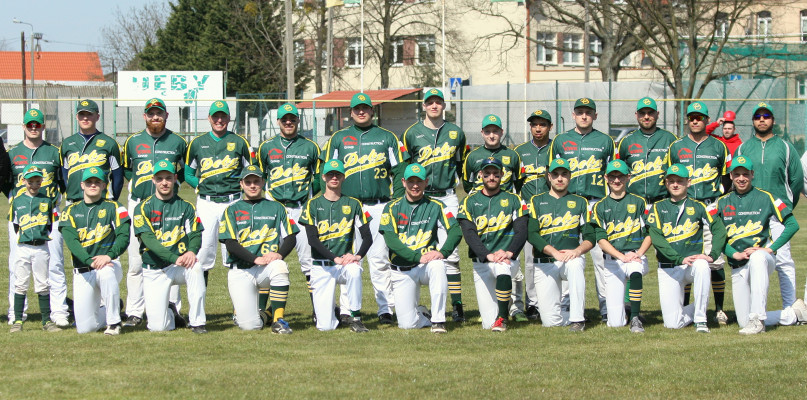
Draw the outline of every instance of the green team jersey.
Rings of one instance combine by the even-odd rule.
[[[667,166],[669,165],[668,154],[670,146],[677,138],[671,132],[658,128],[650,136],[638,129],[622,139],[619,144],[617,157],[625,162],[630,166],[631,176],[627,191],[651,201],[668,196],[664,182],[664,178]]]
[[[567,160],[571,175],[571,179],[568,191],[588,199],[605,197],[606,187],[604,180],[605,171],[608,163],[615,157],[615,147],[612,137],[595,129],[585,135],[580,135],[576,130],[572,129],[554,138],[551,144],[549,159],[560,158]]]
[[[338,257],[348,253],[352,253],[355,234],[361,226],[368,224],[371,219],[369,213],[363,211],[361,202],[354,198],[342,195],[337,201],[330,201],[321,194],[306,202],[298,223],[316,227],[319,239],[325,247]],[[316,260],[325,260],[329,259],[312,248],[312,257]]]
[[[722,250],[721,243],[725,243],[725,230],[721,221],[715,218],[708,212],[705,204],[690,197],[689,196],[675,204],[669,197],[653,204],[647,217],[652,241],[657,251],[657,258],[659,262],[673,266],[682,265],[684,258],[692,255],[705,254],[704,227],[708,225],[712,235],[712,248],[710,256],[716,260]]]
[[[243,168],[250,165],[252,161],[250,147],[244,138],[232,132],[228,131],[222,138],[217,137],[212,131],[193,138],[188,146],[184,164],[196,171],[199,181],[196,191],[199,195],[209,196],[226,195],[240,192],[240,176]]]
[[[278,252],[282,240],[289,235],[297,234],[299,230],[294,221],[288,217],[285,207],[277,201],[266,199],[254,201],[248,201],[242,199],[228,206],[222,216],[219,231],[219,241],[223,242],[228,239],[238,240],[239,244],[252,253],[260,256],[273,252]],[[230,254],[225,263],[230,268],[237,266],[243,268],[248,268],[252,266]]]
[[[54,202],[54,206],[58,206],[60,194],[59,192],[64,190],[64,184],[62,176],[62,159],[58,148],[44,140],[41,145],[34,149],[30,149],[22,143],[10,149],[8,153],[11,163],[12,180],[14,186],[10,195],[10,199],[27,191],[23,173],[30,165],[34,165],[43,171],[43,177],[39,193],[43,193]]]
[[[438,230],[442,229],[448,231],[458,226],[454,215],[448,211],[443,203],[424,195],[419,201],[409,202],[405,196],[393,200],[386,204],[381,217],[379,229],[379,233],[391,232],[396,234],[399,239],[408,250],[407,254],[397,254],[391,248],[389,252],[390,262],[395,265],[404,266],[417,265],[421,255],[433,250],[439,251],[446,257],[452,253],[455,248],[447,249],[438,248]]]
[[[647,214],[647,207],[644,199],[636,195],[628,193],[620,199],[607,196],[594,204],[591,215],[591,222],[595,228],[596,240],[606,239],[615,249],[623,253],[638,250],[648,233],[645,223],[645,218]]]
[[[327,142],[320,156],[323,161],[338,159],[344,163],[346,178],[343,185],[343,195],[352,196],[365,202],[375,200],[388,201],[393,195],[393,186],[394,182],[393,169],[403,165],[403,162],[409,159],[409,154],[403,151],[403,146],[393,132],[374,125],[363,128],[354,125],[336,132]]]
[[[166,160],[174,164],[179,179],[184,179],[183,167],[185,154],[187,150],[187,142],[180,136],[167,129],[159,138],[152,137],[148,132],[144,130],[132,135],[125,141],[123,149],[123,165],[126,177],[129,181],[128,189],[132,200],[142,200],[154,194],[155,190],[152,178],[154,165],[159,161]]]
[[[516,184],[521,179],[520,170],[521,161],[519,155],[513,150],[502,145],[496,149],[488,149],[483,145],[468,153],[463,166],[463,185],[466,192],[471,193],[482,189],[483,185],[482,178],[477,175],[481,168],[481,163],[489,157],[493,157],[502,162],[504,168],[500,186],[501,190],[508,191],[514,191]]]
[[[530,201],[530,231],[536,231],[548,244],[558,250],[568,250],[577,248],[583,240],[590,240],[586,237],[584,230],[589,221],[588,202],[585,198],[569,193],[559,198],[553,196],[547,191],[532,197]],[[543,247],[533,246],[533,257],[548,258],[549,256],[542,252]]]
[[[688,190],[688,195],[697,200],[711,202],[722,194],[721,177],[726,174],[726,163],[728,159],[728,151],[724,143],[708,134],[705,140],[697,143],[691,139],[688,134],[670,144],[668,166],[677,163],[685,165],[690,173],[691,184]]]
[[[27,191],[12,198],[9,213],[9,221],[19,227],[18,234],[18,243],[23,243],[42,240],[46,241],[51,240],[49,236],[52,228],[53,218],[53,200],[40,191],[36,196],[31,196]]]
[[[83,192],[80,185],[83,172],[86,168],[99,167],[108,172],[119,169],[121,165],[121,155],[119,146],[115,139],[98,131],[88,141],[79,133],[71,135],[62,142],[60,150],[61,157],[66,174],[66,196],[68,201],[77,202],[83,199]],[[108,185],[107,192],[111,194],[111,185]]]
[[[500,250],[507,250],[512,242],[514,235],[513,224],[516,219],[529,214],[527,206],[519,196],[513,193],[500,190],[496,195],[488,196],[480,190],[466,197],[460,206],[457,219],[464,219],[475,223],[477,234],[490,253]],[[473,258],[478,257],[469,248],[469,257]]]
[[[102,199],[96,202],[87,204],[83,201],[73,203],[63,212],[60,220],[59,229],[62,233],[66,243],[72,254],[73,263],[75,268],[91,267],[92,257],[99,255],[107,255],[113,259],[118,258],[126,249],[129,243],[130,235],[129,231],[130,221],[127,209],[115,201]],[[73,239],[78,243],[72,243]]]
[[[549,162],[549,156],[550,142],[543,146],[539,147],[531,140],[516,147],[515,150],[519,155],[521,163],[520,171],[522,181],[519,195],[524,199],[530,199],[531,197],[547,190],[546,177],[547,169]]]
[[[799,154],[793,144],[776,135],[772,135],[769,139],[764,142],[755,136],[752,137],[740,145],[735,152],[734,159],[743,156],[752,161],[754,168],[754,176],[752,184],[759,189],[770,192],[774,197],[783,201],[790,209],[794,208],[798,201],[804,185],[804,173],[799,158]]]
[[[319,146],[311,140],[298,135],[290,140],[283,138],[282,135],[278,135],[260,144],[258,152],[258,162],[266,182],[266,189],[273,198],[280,202],[302,202],[311,198],[311,195],[317,192],[320,186],[319,162],[320,152]]]
[[[176,196],[167,201],[162,200],[154,196],[149,196],[138,204],[133,213],[134,234],[139,237],[146,232],[152,233],[164,248],[170,251],[173,256],[178,256],[189,250],[191,237],[195,235],[200,237],[203,227],[194,206],[188,202]],[[140,251],[144,264],[160,267],[165,267],[175,262],[177,258],[165,259],[152,249],[149,249],[141,240]],[[190,250],[198,253],[198,248]]]
[[[404,133],[402,137],[403,145],[412,162],[419,163],[426,169],[429,182],[428,191],[446,191],[455,187],[458,181],[458,177],[463,160],[468,150],[464,131],[455,124],[445,121],[443,125],[436,129],[427,128],[421,121],[410,126]]]

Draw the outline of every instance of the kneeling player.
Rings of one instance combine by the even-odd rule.
[[[518,195],[500,189],[501,180],[503,175],[503,164],[496,158],[490,157],[482,161],[480,172],[483,187],[464,199],[458,217],[465,239],[469,246],[469,255],[473,262],[475,287],[483,328],[498,332],[505,331],[510,305],[513,278],[520,270],[517,257],[526,241],[528,217],[526,211],[527,207]]]
[[[262,194],[264,183],[260,169],[255,166],[247,166],[242,174],[240,184],[244,194],[244,198],[227,207],[222,216],[219,231],[219,241],[225,244],[228,254],[225,265],[230,269],[228,273],[228,287],[240,328],[246,330],[261,329],[265,323],[263,314],[259,313],[258,296],[259,288],[270,288],[270,303],[273,313],[271,331],[278,334],[291,334],[292,330],[283,318],[289,289],[289,274],[288,265],[283,260],[295,247],[298,228],[288,217],[285,207],[281,203],[264,198]]]
[[[324,192],[304,204],[299,222],[305,229],[313,260],[313,264],[310,273],[310,285],[312,290],[317,329],[324,331],[336,329],[340,322],[334,313],[336,283],[346,285],[347,295],[351,318],[349,325],[353,332],[361,333],[369,331],[361,321],[360,312],[362,301],[362,270],[360,263],[372,244],[372,237],[369,227],[369,213],[362,212],[362,203],[353,197],[343,196],[341,190],[345,178],[344,167],[341,161],[334,159],[324,163],[322,178],[325,182]],[[362,238],[361,248],[354,255],[352,252],[355,232],[357,228]]]
[[[533,246],[535,273],[534,277],[541,319],[544,326],[561,326],[570,325],[569,330],[573,332],[582,332],[585,328],[584,308],[585,298],[584,254],[593,248],[595,239],[592,228],[588,222],[588,203],[585,198],[569,193],[568,188],[572,176],[565,159],[556,158],[551,161],[548,170],[549,191],[533,196],[530,202],[529,234],[528,239]],[[570,306],[568,311],[561,311],[562,280],[568,281]]]
[[[399,328],[405,329],[421,328],[430,326],[433,333],[445,333],[445,312],[447,292],[447,281],[445,260],[454,250],[461,239],[461,232],[454,217],[446,208],[444,204],[425,195],[424,191],[428,184],[425,169],[419,164],[410,164],[406,169],[402,181],[406,191],[405,196],[389,202],[385,207],[381,216],[379,232],[383,234],[388,246],[392,272],[391,277]],[[431,312],[418,304],[421,285],[428,285],[431,299]],[[446,238],[441,248],[437,250],[439,230],[446,230]]]
[[[595,204],[592,213],[591,219],[594,226],[596,239],[604,253],[604,270],[602,274],[605,280],[606,294],[606,303],[609,327],[620,327],[626,324],[625,312],[623,305],[626,279],[630,279],[629,299],[630,305],[630,331],[636,333],[645,332],[639,316],[643,288],[642,277],[648,273],[648,262],[645,254],[652,244],[645,225],[645,218],[647,211],[645,200],[636,195],[626,193],[627,185],[630,179],[630,172],[625,161],[615,160],[609,163],[606,169],[606,178],[610,191],[609,195]]]
[[[204,274],[196,256],[201,246],[202,225],[194,207],[173,193],[177,178],[173,163],[163,160],[155,163],[152,178],[156,193],[136,205],[133,217],[134,223],[134,231],[141,243],[145,309],[148,321],[148,329],[152,331],[174,330],[177,325],[176,308],[168,304],[171,285],[187,284],[190,326],[194,333],[206,333],[205,299],[206,289],[204,282]]]
[[[648,220],[652,242],[656,250],[659,264],[658,273],[659,293],[664,326],[673,329],[680,329],[694,322],[696,331],[700,333],[708,333],[706,314],[709,295],[711,270],[709,264],[718,257],[726,239],[726,230],[721,220],[713,217],[707,212],[705,204],[687,196],[687,191],[690,185],[689,170],[683,164],[673,164],[668,168],[664,182],[671,197],[657,202],[651,207]],[[694,303],[683,306],[685,285],[693,283]],[[704,254],[705,244],[704,229],[707,224],[712,235],[710,255]]]

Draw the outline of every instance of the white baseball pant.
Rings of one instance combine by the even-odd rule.
[[[206,288],[204,282],[204,276],[200,264],[196,263],[192,268],[186,268],[173,264],[161,269],[155,269],[143,268],[142,274],[145,303],[145,310],[148,322],[147,327],[150,331],[163,331],[175,329],[175,321],[173,313],[168,307],[171,288],[183,284],[187,285],[187,290],[189,306],[189,326],[202,326],[206,324],[205,303]]]
[[[511,277],[519,271],[517,260],[511,260],[511,264],[487,262],[484,263],[475,261],[473,263],[473,273],[478,307],[482,321],[482,329],[490,329],[497,318],[498,314],[498,301],[496,295],[496,281],[498,276],[502,275],[506,275]]]
[[[404,329],[412,329],[428,327],[435,323],[445,323],[446,299],[448,293],[445,262],[441,260],[434,260],[425,264],[421,264],[408,271],[391,270],[392,287],[396,301],[396,309],[398,317],[398,327]],[[431,302],[431,320],[419,312],[417,308],[419,302],[421,285],[427,285],[429,289]]]
[[[665,328],[679,329],[687,326],[692,323],[707,322],[706,311],[708,304],[711,281],[710,282],[711,272],[709,264],[706,260],[698,259],[690,266],[684,264],[668,268],[658,268],[659,295],[662,314]],[[692,283],[693,302],[683,307],[685,285]],[[624,288],[622,294],[624,297]]]
[[[542,323],[546,327],[564,326],[574,322],[584,322],[585,296],[585,277],[584,272],[585,258],[581,256],[565,262],[560,261],[548,262],[534,262],[534,285],[538,294],[537,301]],[[563,280],[568,282],[569,296],[569,311],[562,310],[561,305]]]
[[[13,324],[15,318],[14,307],[14,299],[16,278],[15,269],[16,251],[18,239],[18,235],[14,230],[13,222],[8,222],[8,229],[9,247],[8,266],[9,271],[8,290],[9,306],[7,312],[9,324]],[[26,297],[23,310],[24,310],[23,319],[27,319],[27,314],[24,312],[27,310],[28,302]]]
[[[64,245],[62,236],[59,230],[59,222],[57,218],[53,223],[48,244],[48,250],[50,253],[48,281],[49,279],[50,295],[51,320],[60,325],[66,325],[68,321],[69,313],[66,300],[67,294],[67,284],[64,267]],[[58,207],[54,207],[54,212],[58,215],[59,211]]]
[[[295,249],[296,249],[301,269],[304,275],[309,276],[312,265],[313,259],[311,255],[311,248],[308,244],[307,234],[306,236],[304,229],[301,229],[302,232],[296,236],[296,242]],[[288,216],[297,223],[303,210],[302,206],[295,208],[286,208]]]
[[[797,322],[797,318],[790,305],[782,310],[772,311],[767,311],[767,301],[769,282],[769,276],[776,267],[776,261],[772,255],[763,250],[758,250],[751,254],[748,262],[745,266],[732,269],[732,290],[734,305],[738,323],[741,328],[746,326],[750,318],[750,314],[756,314],[765,325],[792,325]]]
[[[775,268],[778,273],[783,309],[789,307],[796,301],[796,272],[795,263],[791,254],[791,246],[789,242],[777,250],[775,257]],[[770,217],[770,227],[772,240],[775,241],[780,237],[784,230],[784,225],[774,217]]]
[[[603,275],[604,267],[604,253],[596,242],[594,246],[589,252],[594,266],[595,278],[595,283],[600,315],[607,315],[606,302],[606,283]],[[590,199],[588,205],[588,210],[590,214],[593,210],[594,205],[601,199],[598,198],[594,199]]]
[[[525,293],[524,302],[526,306],[532,306],[537,308],[538,304],[534,278],[535,274],[535,269],[532,252],[533,248],[532,244],[527,241],[523,249],[524,259],[524,283]]]
[[[201,221],[203,226],[201,247],[197,256],[203,271],[207,271],[211,269],[215,266],[216,256],[216,246],[219,242],[218,240],[220,219],[226,208],[231,204],[239,200],[238,195],[231,202],[218,203],[206,200],[199,196],[197,199],[197,213]],[[228,254],[224,244],[220,244],[222,258],[222,262],[226,261]],[[255,304],[258,304],[256,299]],[[239,325],[241,320],[239,319]]]
[[[348,309],[354,311],[360,311],[362,304],[362,268],[357,262],[346,265],[336,264],[329,260],[313,260],[310,272],[310,283],[313,293],[313,304],[316,317],[316,328],[321,331],[335,330],[339,325],[339,321],[334,314],[335,296],[336,284],[344,285],[344,292],[348,297]],[[349,314],[348,310],[343,310],[345,314]]]
[[[451,212],[456,217],[458,213],[458,199],[453,189],[449,189],[446,196],[438,197],[433,198],[444,203],[447,211]],[[443,261],[446,265],[446,274],[460,274],[459,263],[460,259],[459,254],[459,246]],[[440,247],[445,242],[447,235],[447,231],[440,229],[442,230],[438,230],[438,242]]]
[[[391,273],[388,250],[383,235],[379,233],[379,228],[381,216],[386,203],[380,203],[375,205],[364,205],[363,211],[368,212],[372,218],[369,224],[372,235],[373,243],[367,253],[365,258],[367,261],[376,301],[378,305],[378,315],[387,313],[392,314],[395,304],[391,277]],[[348,288],[341,287],[340,305],[342,310],[349,307],[349,301],[346,293]],[[357,236],[353,246],[356,250],[361,247],[361,237]],[[343,310],[341,314],[346,314]]]
[[[260,316],[258,308],[258,294],[259,288],[268,288],[272,286],[284,286],[289,285],[289,272],[287,263],[282,260],[275,260],[265,266],[257,265],[247,269],[231,268],[228,273],[228,289],[238,321],[238,326],[243,330],[256,330],[264,328],[264,322]]]
[[[49,293],[48,272],[48,268],[50,256],[47,244],[35,246],[18,242],[16,252],[16,259],[14,264],[15,272],[15,278],[14,287],[17,294],[26,294],[29,286],[29,280],[33,274],[34,289],[37,294],[42,295]]]
[[[114,260],[102,269],[92,270],[82,273],[74,273],[73,286],[74,310],[77,333],[94,332],[109,325],[113,325],[121,322],[120,315],[120,300],[119,283],[122,278],[122,270],[119,260]]]
[[[635,262],[625,263],[606,254],[604,262],[604,270],[602,274],[606,288],[606,304],[608,317],[607,326],[612,327],[621,327],[627,325],[627,320],[624,307],[624,298],[626,287],[626,281],[632,273],[639,272],[643,276],[647,274],[649,270],[647,258],[643,256],[640,262]]]

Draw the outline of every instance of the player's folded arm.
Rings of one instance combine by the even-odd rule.
[[[284,237],[279,248],[278,253],[284,259],[295,248],[296,244],[296,239],[297,231]]]
[[[362,243],[359,249],[356,254],[358,256],[363,258],[369,250],[373,242],[372,235],[369,224],[363,224],[359,229],[359,234],[362,239]]]
[[[78,232],[74,227],[67,224],[60,224],[60,232],[62,233],[63,241],[73,256],[87,266],[91,264],[93,260],[92,257],[80,243]]]
[[[650,230],[651,241],[657,252],[661,254],[666,259],[672,261],[673,264],[678,265],[683,264],[684,257],[679,254],[669,243],[663,233],[658,227],[651,225]]]
[[[776,251],[783,246],[789,242],[793,236],[797,233],[800,228],[798,223],[796,219],[792,214],[788,214],[783,221],[784,229],[782,233],[777,239],[770,247],[774,251]]]
[[[538,220],[534,218],[530,217],[528,223],[528,241],[532,244],[534,248],[542,252],[549,244],[544,237],[540,235],[540,226]],[[528,255],[526,256],[530,257],[533,255]]]
[[[396,233],[392,231],[382,231],[388,248],[400,258],[414,265],[420,263],[421,253],[410,249],[403,243],[401,241]]]
[[[329,249],[323,244],[319,238],[318,230],[316,226],[301,223],[305,231],[309,246],[315,251],[320,254],[332,261],[334,261],[337,256]]]
[[[460,226],[454,223],[447,231],[447,235],[445,241],[443,245],[439,251],[445,257],[450,256],[457,247],[462,239],[463,235]]]
[[[257,256],[245,248],[235,239],[228,238],[226,239],[220,239],[220,242],[224,243],[227,250],[229,254],[238,259],[246,263],[251,264],[255,264],[255,259],[259,258]]]
[[[127,220],[116,227],[114,231],[115,239],[113,244],[107,253],[108,256],[113,259],[117,259],[128,248],[130,237],[130,220]]]
[[[474,222],[464,218],[460,218],[458,221],[460,225],[463,236],[470,249],[476,257],[484,262],[490,253],[488,248],[484,244],[479,236]]]
[[[521,251],[527,239],[528,233],[528,226],[529,218],[526,214],[517,218],[513,223],[513,227],[514,235],[510,245],[507,250],[513,254],[512,259],[515,259]]]
[[[171,264],[175,264],[179,256],[171,252],[171,250],[162,245],[162,244],[157,238],[153,231],[149,229],[142,232],[137,235],[140,240],[146,248],[160,260],[163,262],[160,266],[166,266]]]

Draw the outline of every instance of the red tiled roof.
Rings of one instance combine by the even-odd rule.
[[[35,73],[35,81],[103,81],[104,79],[99,58],[97,52],[36,52],[34,65]],[[0,51],[0,80],[21,80],[21,51]],[[26,80],[30,80],[30,53],[26,52]]]
[[[352,96],[360,91],[355,90],[353,91],[336,91],[328,93],[314,99],[317,103],[317,108],[330,108],[349,107]],[[409,94],[422,91],[422,88],[415,88],[411,89],[396,89],[374,90],[367,90],[363,92],[369,96],[374,106],[390,100],[394,100]],[[297,104],[297,108],[304,109],[313,108],[313,101],[305,101]],[[337,100],[335,101],[322,101],[324,100]]]

